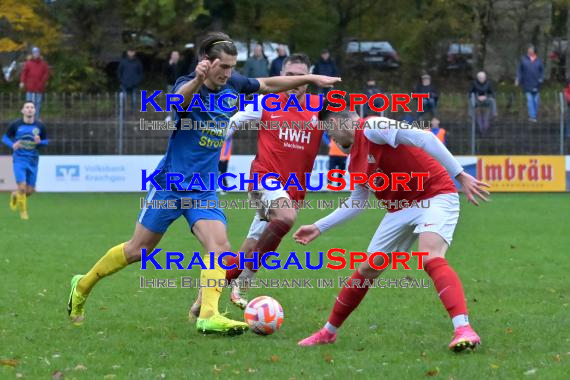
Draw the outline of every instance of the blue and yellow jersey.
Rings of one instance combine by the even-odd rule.
[[[21,147],[13,152],[13,158],[37,158],[39,155],[38,147],[47,145],[48,143],[45,126],[42,122],[36,121],[32,123],[25,123],[23,119],[18,119],[10,124],[8,130],[2,139],[2,142],[11,149],[13,144],[17,141],[20,141]],[[39,136],[41,140],[40,143],[36,143],[33,136]]]
[[[217,91],[210,90],[204,84],[200,87],[199,94],[207,112],[203,112],[200,108],[195,107],[189,112],[177,112],[177,122],[176,129],[170,137],[167,152],[156,169],[163,171],[154,178],[165,189],[165,172],[181,173],[184,177],[182,185],[185,189],[189,188],[194,173],[199,173],[201,180],[208,186],[210,173],[213,173],[216,183],[218,175],[218,165],[220,157],[220,152],[223,145],[229,119],[234,112],[222,111],[215,105],[213,112],[209,112],[210,108],[210,94],[214,94],[216,101],[222,94],[231,93],[237,96],[241,93],[250,94],[258,91],[260,86],[259,81],[255,79],[249,79],[237,73],[233,73],[228,82]],[[181,129],[181,118],[186,118],[196,122],[221,121],[227,122],[223,128],[198,129]],[[175,85],[175,91],[195,77],[195,73],[178,78]],[[236,104],[229,104],[231,99],[224,98],[226,108]],[[193,184],[192,189],[201,190],[199,185]]]

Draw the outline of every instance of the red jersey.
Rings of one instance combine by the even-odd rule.
[[[299,201],[304,199],[306,191],[305,173],[311,173],[320,145],[324,131],[318,129],[318,112],[307,110],[305,104],[300,104],[304,111],[298,111],[296,107],[290,107],[287,112],[282,110],[288,99],[288,94],[281,93],[278,101],[271,101],[281,103],[278,111],[269,111],[263,110],[260,121],[263,123],[258,132],[258,152],[251,166],[251,174],[258,173],[260,181],[263,175],[273,172],[279,174],[282,186],[286,183],[291,173],[295,173],[302,189],[297,189],[296,185],[289,186],[287,191],[292,200]],[[312,108],[318,107],[319,103],[318,97],[311,95],[309,99]],[[279,123],[279,129],[269,129],[271,121]],[[299,123],[293,126],[292,121]],[[250,184],[250,192],[253,186]],[[265,124],[269,128],[264,128]]]
[[[397,191],[391,191],[389,185],[384,191],[375,191],[375,195],[378,200],[393,201],[419,201],[428,199],[440,194],[457,193],[457,190],[452,180],[443,166],[426,152],[420,148],[403,145],[399,145],[395,148],[387,144],[375,144],[367,139],[363,129],[356,129],[354,142],[351,149],[348,171],[352,173],[366,173],[369,177],[376,172],[382,172],[390,178],[392,173],[397,173],[428,172],[430,178],[423,178],[424,191],[418,191],[418,178],[414,177],[406,184],[412,191],[405,191],[400,184]],[[388,212],[394,212],[399,209],[389,207]]]

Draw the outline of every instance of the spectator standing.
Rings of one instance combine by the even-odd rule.
[[[284,46],[283,45],[279,45],[278,50],[278,57],[274,59],[271,63],[271,65],[270,69],[269,76],[273,77],[274,76],[280,76],[283,63],[283,62],[287,56],[286,50]]]
[[[49,76],[49,70],[48,63],[44,60],[38,47],[34,47],[32,50],[32,56],[24,65],[20,78],[20,88],[24,88],[26,92],[26,101],[30,101],[33,102],[36,109],[35,118],[39,120],[43,96]]]
[[[563,91],[567,107],[566,108],[567,118],[567,122],[565,132],[565,136],[566,138],[570,138],[570,78],[566,80],[566,85]]]
[[[267,59],[264,55],[263,51],[263,47],[261,44],[257,44],[254,49],[253,55],[249,57],[245,64],[244,71],[244,76],[252,78],[263,78],[269,76],[268,67],[268,63]]]
[[[476,120],[479,130],[482,135],[486,133],[490,126],[490,116],[497,117],[497,110],[494,90],[490,81],[488,80],[485,72],[481,71],[477,75],[475,80],[473,81],[469,91],[469,113],[472,118],[475,112]]]
[[[544,68],[541,60],[537,56],[535,47],[531,45],[527,50],[527,54],[521,57],[517,69],[515,83],[516,87],[520,85],[527,98],[527,104],[529,121],[536,123],[540,101],[540,86],[542,85],[544,78]]]
[[[339,73],[336,64],[332,58],[331,59],[330,53],[328,49],[322,49],[321,56],[319,60],[315,65],[313,70],[313,74],[329,76],[333,77],[337,77]],[[326,95],[332,88],[318,88],[317,91]]]
[[[330,139],[326,131],[325,131],[323,135],[323,141],[329,148],[329,170],[337,169],[340,170],[346,170],[346,163],[348,154],[340,148],[334,140]],[[339,174],[338,176],[333,174],[333,177],[339,178],[343,176]],[[331,181],[328,182],[331,183]]]
[[[368,99],[374,95],[383,92],[377,85],[375,79],[369,79],[364,89],[364,93]],[[379,116],[383,116],[384,112],[377,112],[372,110],[367,101],[367,103],[363,105],[363,115],[360,117]],[[374,107],[380,108],[384,106],[384,102],[381,98],[374,99]]]
[[[165,69],[165,73],[167,84],[167,92],[172,94],[176,80],[180,76],[188,74],[184,69],[184,62],[181,60],[179,51],[175,50],[171,52],[170,57]]]
[[[446,144],[446,137],[447,131],[443,128],[440,127],[440,121],[437,117],[433,117],[430,124],[430,130],[445,146]]]
[[[138,88],[143,80],[143,68],[140,60],[136,57],[136,53],[134,49],[128,49],[126,56],[121,59],[118,69],[118,76],[120,83],[120,88],[121,92],[125,98],[129,95],[131,96],[131,113],[136,109],[136,101]]]
[[[423,112],[418,112],[418,116],[422,116],[426,113],[430,113],[433,117],[436,113],[439,95],[438,91],[432,83],[430,74],[424,73],[420,78],[420,83],[417,84],[412,93],[419,94],[428,94],[429,98],[423,100]]]

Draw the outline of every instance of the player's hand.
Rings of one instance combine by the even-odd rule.
[[[294,233],[293,237],[295,241],[303,245],[305,245],[316,239],[320,235],[320,231],[315,224],[310,225],[303,225]]]
[[[341,78],[339,77],[332,77],[321,75],[312,75],[311,78],[311,83],[316,86],[319,87],[324,88],[328,88],[332,87],[337,83],[341,82]]]
[[[34,135],[34,141],[37,145],[38,144],[41,142],[41,137],[38,135]]]
[[[481,181],[480,181],[463,171],[456,178],[461,185],[462,189],[468,200],[470,202],[477,206],[479,206],[477,199],[477,197],[484,201],[488,202],[489,191],[484,188],[490,188],[490,185]]]
[[[21,144],[20,140],[16,141],[12,146],[12,148],[14,151],[19,149],[21,148]]]
[[[200,82],[204,82],[210,69],[212,65],[212,64],[208,59],[204,59],[198,63],[195,70],[196,76],[196,80],[197,78]]]

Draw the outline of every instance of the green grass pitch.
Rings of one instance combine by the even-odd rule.
[[[8,209],[8,193],[0,194],[0,378],[49,379],[144,379],[247,378],[279,379],[360,378],[413,379],[431,377],[446,379],[516,379],[520,378],[567,379],[570,372],[570,337],[569,296],[570,196],[566,194],[494,194],[492,202],[477,208],[462,201],[462,212],[448,259],[463,280],[472,324],[484,342],[477,352],[456,355],[447,350],[453,328],[433,289],[372,289],[359,308],[345,323],[335,345],[300,349],[297,342],[323,325],[339,289],[253,289],[250,296],[269,295],[281,302],[286,317],[280,332],[264,338],[251,333],[233,338],[200,335],[187,320],[187,311],[197,292],[193,289],[139,289],[140,265],[134,265],[98,283],[87,304],[87,322],[80,328],[69,325],[65,309],[71,276],[88,270],[108,248],[131,237],[142,194],[37,194],[29,201],[30,221],[22,221]],[[364,251],[383,214],[378,210],[368,210],[355,220],[325,234],[305,249],[315,251],[336,247]],[[165,250],[189,253],[201,249],[182,218],[171,227],[159,247]],[[229,238],[236,250],[249,229],[254,210],[228,210]],[[326,269],[317,272],[291,270],[287,272],[262,270],[259,277],[332,278],[351,274],[349,269],[339,273]],[[198,271],[151,271],[144,273],[147,278],[175,278],[198,275]],[[295,228],[328,214],[328,210],[302,210]],[[410,277],[428,279],[422,270],[386,272],[388,278]],[[222,296],[221,309],[237,319],[243,314],[230,304],[226,290]],[[279,251],[305,250],[287,237]],[[311,194],[309,199],[338,197],[338,194]],[[228,199],[245,198],[245,194],[227,195]]]

